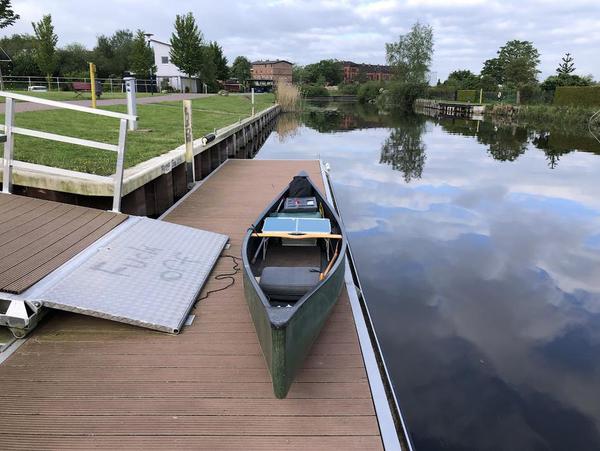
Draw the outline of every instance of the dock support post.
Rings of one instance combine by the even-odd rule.
[[[3,184],[2,192],[7,194],[11,192],[12,188],[12,166],[14,142],[14,136],[12,131],[14,120],[14,107],[15,99],[6,97],[5,102],[5,128],[4,161]]]
[[[195,176],[193,148],[192,109],[191,100],[183,100],[184,129],[185,147],[185,155],[186,177],[188,188],[189,189],[195,180]]]

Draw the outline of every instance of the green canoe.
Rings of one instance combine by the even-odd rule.
[[[287,395],[294,378],[338,299],[344,282],[345,258],[347,242],[337,214],[306,174],[302,172],[292,180],[290,184],[266,209],[248,231],[244,240],[242,250],[245,295],[265,359],[272,378],[274,392],[277,398],[283,398]]]

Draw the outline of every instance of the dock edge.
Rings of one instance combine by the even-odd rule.
[[[364,362],[384,448],[388,450],[400,450],[413,451],[414,447],[396,397],[382,352],[366,302],[352,255],[350,243],[348,243],[345,277],[345,282],[352,310]],[[319,160],[323,181],[328,199],[337,211],[343,226],[343,218],[336,201],[331,181],[322,160]]]

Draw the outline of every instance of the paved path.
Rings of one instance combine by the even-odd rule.
[[[204,98],[216,94],[169,94],[165,95],[161,94],[154,95],[156,96],[140,97],[137,98],[137,104],[146,104],[163,102],[168,101],[178,101],[188,99]],[[36,111],[54,109],[54,107],[45,105],[26,102],[17,102],[15,108],[15,112],[21,112]],[[97,106],[123,105],[126,104],[126,99],[101,99],[97,101]],[[73,101],[64,102],[67,103],[84,106],[91,106],[91,100],[73,100]],[[0,111],[4,114],[4,104],[1,104]]]

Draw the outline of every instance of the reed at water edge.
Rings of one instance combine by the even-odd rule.
[[[282,111],[287,112],[300,111],[301,107],[301,94],[299,90],[296,86],[289,83],[282,82],[277,84],[276,93],[276,99],[277,103],[281,106]]]

